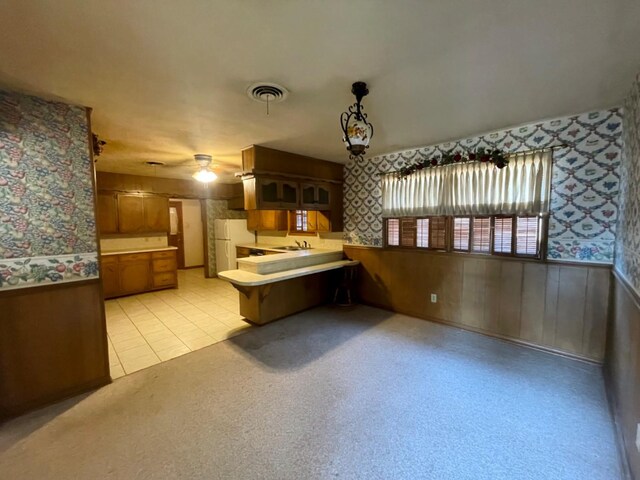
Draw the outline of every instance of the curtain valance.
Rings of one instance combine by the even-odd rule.
[[[426,168],[404,178],[391,174],[383,176],[382,182],[383,204],[383,216],[388,217],[445,215],[492,215],[496,214],[519,215],[535,215],[547,213],[549,208],[549,193],[552,159],[552,150],[512,154],[506,167],[499,169],[492,164],[483,162],[473,162]]]

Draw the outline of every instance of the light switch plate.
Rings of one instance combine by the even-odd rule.
[[[431,299],[431,303],[437,303],[437,294],[432,293],[430,299]]]
[[[636,436],[636,440],[635,444],[638,451],[640,454],[640,423],[638,423],[637,426]]]

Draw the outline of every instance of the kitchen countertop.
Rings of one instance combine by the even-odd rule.
[[[271,244],[253,243],[247,243],[245,244],[236,244],[236,247],[270,251],[281,253],[289,253],[289,252],[276,248],[282,246],[288,246],[286,245],[275,245]],[[293,246],[295,245],[290,245]]]
[[[256,274],[270,274],[287,270],[297,269],[314,265],[342,260],[344,250],[312,248],[308,249],[293,251],[285,251],[277,255],[256,256],[241,258],[237,260],[239,270],[245,271]]]
[[[158,247],[142,249],[115,250],[111,251],[104,251],[106,250],[101,251],[101,256],[115,255],[126,254],[143,253],[161,251],[173,250],[177,250],[177,247],[170,246],[166,247]]]
[[[348,265],[358,265],[360,261],[344,260],[339,260],[295,269],[266,274],[260,274],[242,270],[234,270],[219,272],[218,277],[241,286],[258,286],[321,272],[341,268]],[[264,257],[255,257],[259,259]]]

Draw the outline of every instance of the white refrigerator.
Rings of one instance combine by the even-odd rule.
[[[215,243],[216,271],[218,272],[237,269],[236,256],[236,244],[253,244],[255,240],[254,232],[247,230],[247,220],[243,219],[215,219],[214,224]]]

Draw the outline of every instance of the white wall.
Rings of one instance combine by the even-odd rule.
[[[185,199],[176,199],[182,203],[183,223],[184,247],[185,267],[203,266],[204,262],[203,237],[203,229],[201,213],[201,205],[199,200]]]

